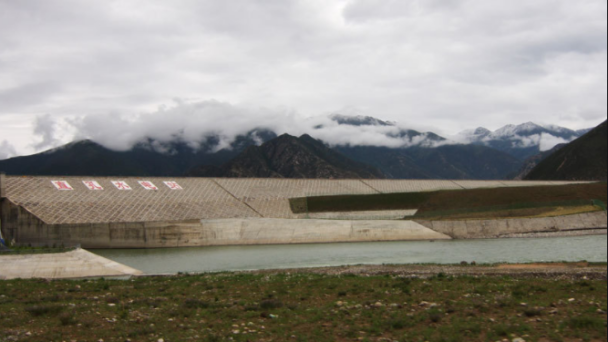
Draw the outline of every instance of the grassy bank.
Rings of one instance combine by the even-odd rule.
[[[392,276],[335,276],[300,273],[296,274],[236,274],[189,276],[166,278],[143,278],[130,281],[14,281],[0,282],[0,341],[160,341],[170,342],[183,341],[494,341],[522,337],[528,341],[606,341],[606,319],[607,285],[605,281],[562,279],[537,279],[450,277],[441,274],[430,279],[411,279]]]
[[[0,256],[5,255],[21,255],[44,254],[59,254],[73,251],[77,249],[77,247],[72,247],[68,248],[64,247],[57,248],[35,247],[12,246],[8,249],[4,250],[0,250]]]
[[[292,200],[292,210],[297,213],[307,213],[363,211],[419,209],[416,217],[423,218],[474,218],[519,217],[537,216],[552,212],[570,211],[574,208],[579,208],[574,212],[586,212],[594,210],[602,210],[600,206],[594,207],[594,200],[606,203],[608,190],[605,182],[592,184],[507,188],[441,191],[424,193],[409,193],[366,195],[328,196],[303,198]]]

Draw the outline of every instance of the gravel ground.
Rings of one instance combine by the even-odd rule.
[[[471,266],[409,265],[405,266],[354,266],[319,268],[305,269],[274,270],[247,272],[242,273],[265,274],[306,273],[332,275],[346,275],[369,276],[388,275],[400,277],[421,278],[427,278],[442,274],[450,276],[499,277],[534,278],[553,279],[557,280],[570,279],[608,280],[608,266],[593,266],[577,264],[547,264],[545,265]]]

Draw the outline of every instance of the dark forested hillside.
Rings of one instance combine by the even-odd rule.
[[[152,140],[141,142],[128,151],[114,151],[88,140],[72,143],[59,148],[39,154],[0,161],[0,171],[12,175],[23,175],[110,176],[167,176],[178,177],[183,175],[190,169],[202,164],[219,166],[233,159],[244,150],[260,141],[267,141],[277,137],[274,133],[266,131],[256,131],[244,136],[240,136],[232,143],[230,148],[216,151],[216,147],[219,143],[216,138],[212,137],[195,149],[185,142],[177,141],[166,143],[160,143]]]
[[[202,166],[190,172],[189,176],[210,177],[272,178],[305,178],[344,179],[371,178],[384,178],[382,172],[370,166],[354,161],[331,149],[323,143],[307,135],[298,138],[288,135],[284,135],[259,146],[253,146],[249,148],[233,160],[220,167]]]
[[[337,149],[352,159],[377,167],[389,178],[402,179],[479,179],[483,180],[498,179],[504,179],[510,174],[518,170],[521,166],[521,162],[508,154],[484,146],[472,145],[446,145],[435,148],[416,147],[401,149],[394,149],[382,147],[341,147]]]
[[[606,181],[607,177],[607,155],[608,133],[607,123],[605,122],[582,137],[574,141],[548,157],[529,173],[526,179],[531,180],[577,180]]]

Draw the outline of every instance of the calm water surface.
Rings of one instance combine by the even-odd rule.
[[[399,242],[298,245],[228,247],[215,247],[143,250],[93,250],[94,253],[150,274],[174,274],[180,272],[202,273],[209,272],[296,268],[353,265],[364,264],[412,264],[423,263],[452,264],[464,261],[475,261],[479,263],[495,263],[508,262],[513,263],[566,261],[573,262],[585,260],[592,262],[608,262],[608,236],[597,236],[531,239],[470,240],[427,242]]]

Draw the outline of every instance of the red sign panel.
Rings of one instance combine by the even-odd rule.
[[[112,181],[112,184],[119,190],[132,190],[132,189],[126,182],[122,181]]]
[[[97,191],[104,190],[104,188],[96,181],[83,181],[83,184],[90,190]]]
[[[159,190],[152,182],[148,181],[140,181],[139,183],[144,189],[148,190],[152,190],[154,191]]]
[[[177,182],[173,181],[167,181],[163,183],[172,190],[183,190],[183,189]]]
[[[57,190],[66,191],[70,191],[74,190],[70,184],[66,181],[52,181],[53,186],[54,185]]]

